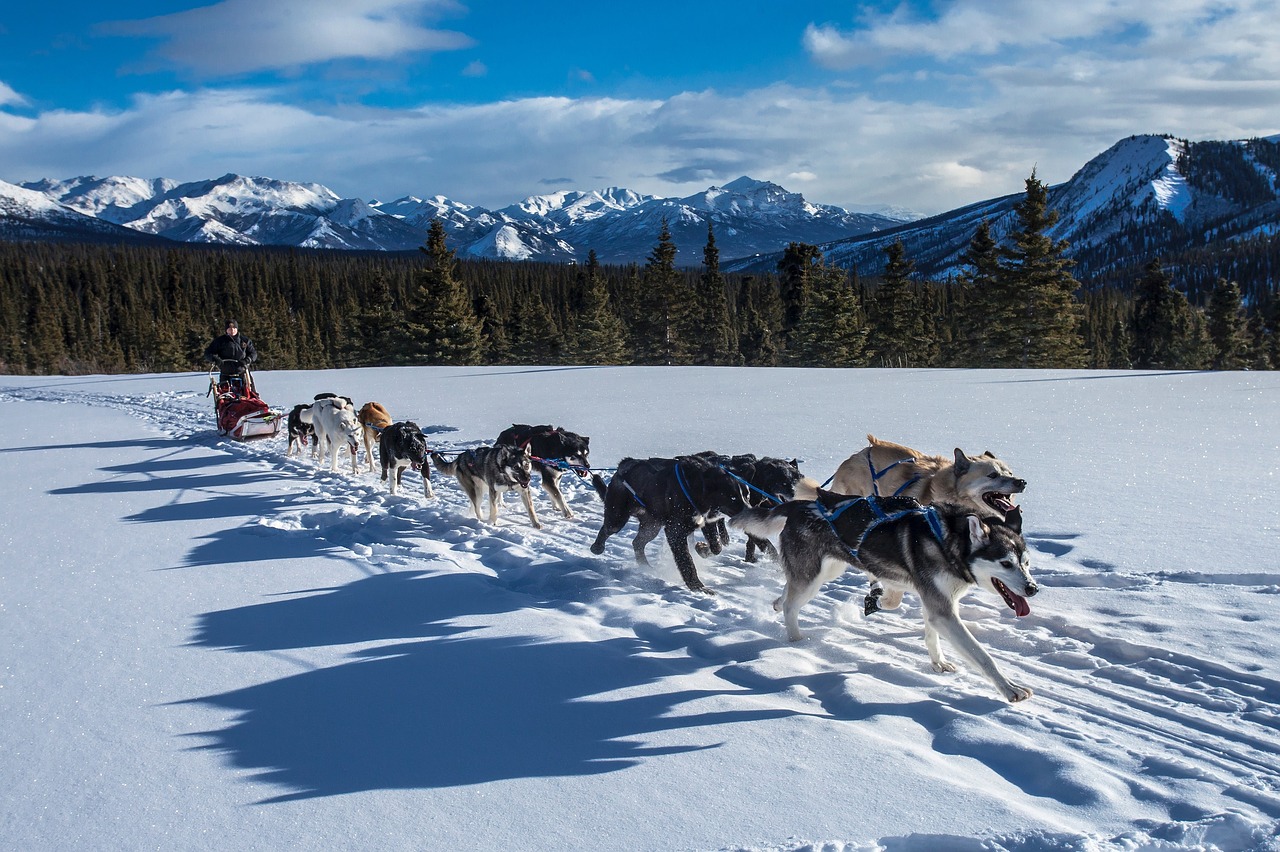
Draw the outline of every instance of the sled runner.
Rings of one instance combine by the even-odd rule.
[[[214,396],[218,432],[238,440],[274,436],[279,432],[284,421],[282,410],[270,408],[258,394],[247,366],[242,368],[237,362],[224,362],[220,371],[216,365],[210,372],[210,384],[208,394]]]

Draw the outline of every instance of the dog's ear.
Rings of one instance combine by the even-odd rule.
[[[971,544],[975,548],[984,547],[990,543],[989,531],[978,516],[972,514],[967,516]]]
[[[1015,505],[1005,516],[1005,524],[1016,533],[1022,535],[1022,512],[1020,506]]]
[[[958,447],[954,449],[954,469],[957,477],[961,476],[968,471],[972,463],[962,450]]]
[[[991,451],[987,450],[982,455],[987,458],[995,459],[997,458]]]

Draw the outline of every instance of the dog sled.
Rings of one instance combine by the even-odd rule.
[[[239,440],[275,436],[281,429],[284,419],[282,410],[271,408],[258,394],[248,367],[241,367],[238,362],[223,362],[221,366],[215,365],[211,370],[209,376],[210,383],[207,395],[213,395],[218,433]]]

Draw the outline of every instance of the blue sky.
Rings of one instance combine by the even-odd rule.
[[[1131,133],[1171,133],[1193,139],[1245,137],[1280,133],[1280,0],[1125,2],[1118,0],[864,3],[828,2],[552,3],[463,0],[224,0],[216,3],[148,2],[15,4],[0,16],[0,180],[118,174],[193,180],[234,172],[325,184],[344,196],[440,195],[493,208],[557,189],[621,186],[662,196],[685,195],[745,175],[777,182],[818,202],[860,207],[895,205],[931,213],[1018,190],[1033,167],[1049,183],[1066,180],[1090,158]]]

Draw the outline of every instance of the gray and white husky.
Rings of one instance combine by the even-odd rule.
[[[774,602],[774,608],[783,612],[789,640],[799,641],[798,611],[815,596],[823,584],[842,575],[849,565],[857,566],[891,593],[909,591],[919,595],[925,621],[925,640],[934,669],[943,673],[957,670],[946,658],[938,641],[941,635],[972,665],[979,669],[1009,702],[1030,698],[1032,691],[1007,679],[958,616],[959,599],[974,586],[998,595],[1019,617],[1031,612],[1026,599],[1039,591],[1029,572],[1027,549],[1021,533],[1021,512],[1015,509],[1004,518],[980,518],[965,508],[947,504],[896,511],[865,512],[868,498],[849,498],[824,492],[817,501],[792,501],[775,508],[748,509],[731,520],[729,524],[759,537],[779,536],[781,562],[786,578],[785,593]],[[869,520],[853,520],[850,509]]]
[[[477,519],[482,520],[481,505],[485,491],[489,496],[489,523],[496,525],[500,492],[518,491],[527,510],[532,525],[536,528],[542,527],[534,508],[530,488],[532,465],[530,450],[502,444],[489,447],[479,447],[463,452],[452,461],[446,461],[438,452],[431,453],[431,461],[438,471],[456,478],[469,499]]]

